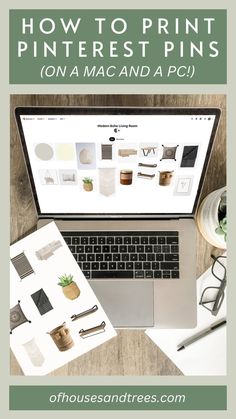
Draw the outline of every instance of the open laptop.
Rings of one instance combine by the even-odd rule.
[[[38,215],[38,227],[54,220],[114,326],[128,328],[193,328],[196,323],[196,227],[194,218],[220,115],[220,109],[195,108],[54,107],[24,107],[16,109],[15,113],[28,172]]]

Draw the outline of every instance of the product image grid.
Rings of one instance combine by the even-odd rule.
[[[53,159],[60,165],[61,161],[71,162],[76,166],[72,169],[39,169],[39,174],[41,185],[51,186],[64,185],[70,186],[75,185],[80,191],[91,192],[97,192],[104,196],[109,196],[117,192],[119,192],[121,185],[132,185],[136,188],[140,187],[140,179],[153,180],[153,192],[160,186],[173,186],[170,192],[174,195],[183,196],[190,195],[191,191],[191,187],[194,180],[194,170],[198,152],[198,145],[187,146],[183,145],[169,146],[157,143],[151,143],[129,144],[129,148],[123,148],[117,144],[105,144],[87,143],[83,142],[74,144],[56,144],[52,145],[40,143],[35,148],[35,155],[42,160],[49,160]],[[101,167],[104,160],[108,167]],[[42,150],[49,150],[46,146],[50,147],[50,152],[42,152]],[[165,163],[168,162],[168,170],[165,170]],[[185,176],[185,169],[188,168],[188,176]],[[98,185],[97,190],[94,186],[95,182]]]
[[[25,375],[45,375],[57,368],[115,336],[115,332],[105,313],[83,275],[54,223],[51,223],[26,238],[11,246],[11,298],[10,321],[10,341],[11,347]],[[22,246],[26,251],[16,254]],[[61,273],[66,271],[71,273]]]

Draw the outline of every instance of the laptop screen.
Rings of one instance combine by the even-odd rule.
[[[107,215],[146,215],[171,214],[189,214],[193,212],[203,173],[205,169],[217,124],[219,109],[186,109],[168,110],[128,108],[124,109],[112,108],[110,112],[104,108],[76,108],[72,111],[55,108],[47,112],[47,108],[19,108],[16,112],[25,154],[38,207],[40,214],[72,214],[92,216],[96,214]]]

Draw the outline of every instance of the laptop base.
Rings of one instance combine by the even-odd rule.
[[[153,297],[154,293],[153,286],[153,281],[132,281],[107,280],[103,281],[90,281],[91,286],[101,304],[104,308],[113,326],[119,328],[137,328],[137,324],[141,328],[152,328],[154,325],[154,302]]]

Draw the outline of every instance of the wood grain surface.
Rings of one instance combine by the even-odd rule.
[[[36,229],[37,216],[31,191],[14,116],[14,108],[18,106],[120,106],[191,107],[216,107],[221,108],[222,114],[220,123],[202,191],[201,200],[210,192],[226,184],[226,95],[202,95],[11,95],[11,189],[10,193],[11,205],[11,242],[18,240]],[[73,361],[49,375],[54,376],[99,375],[139,376],[182,375],[182,373],[150,339],[140,330],[120,330],[117,337]],[[210,266],[210,253],[218,254],[219,250],[211,247],[198,232],[197,277]],[[11,352],[10,367],[11,375],[23,375],[21,370],[13,354]]]

